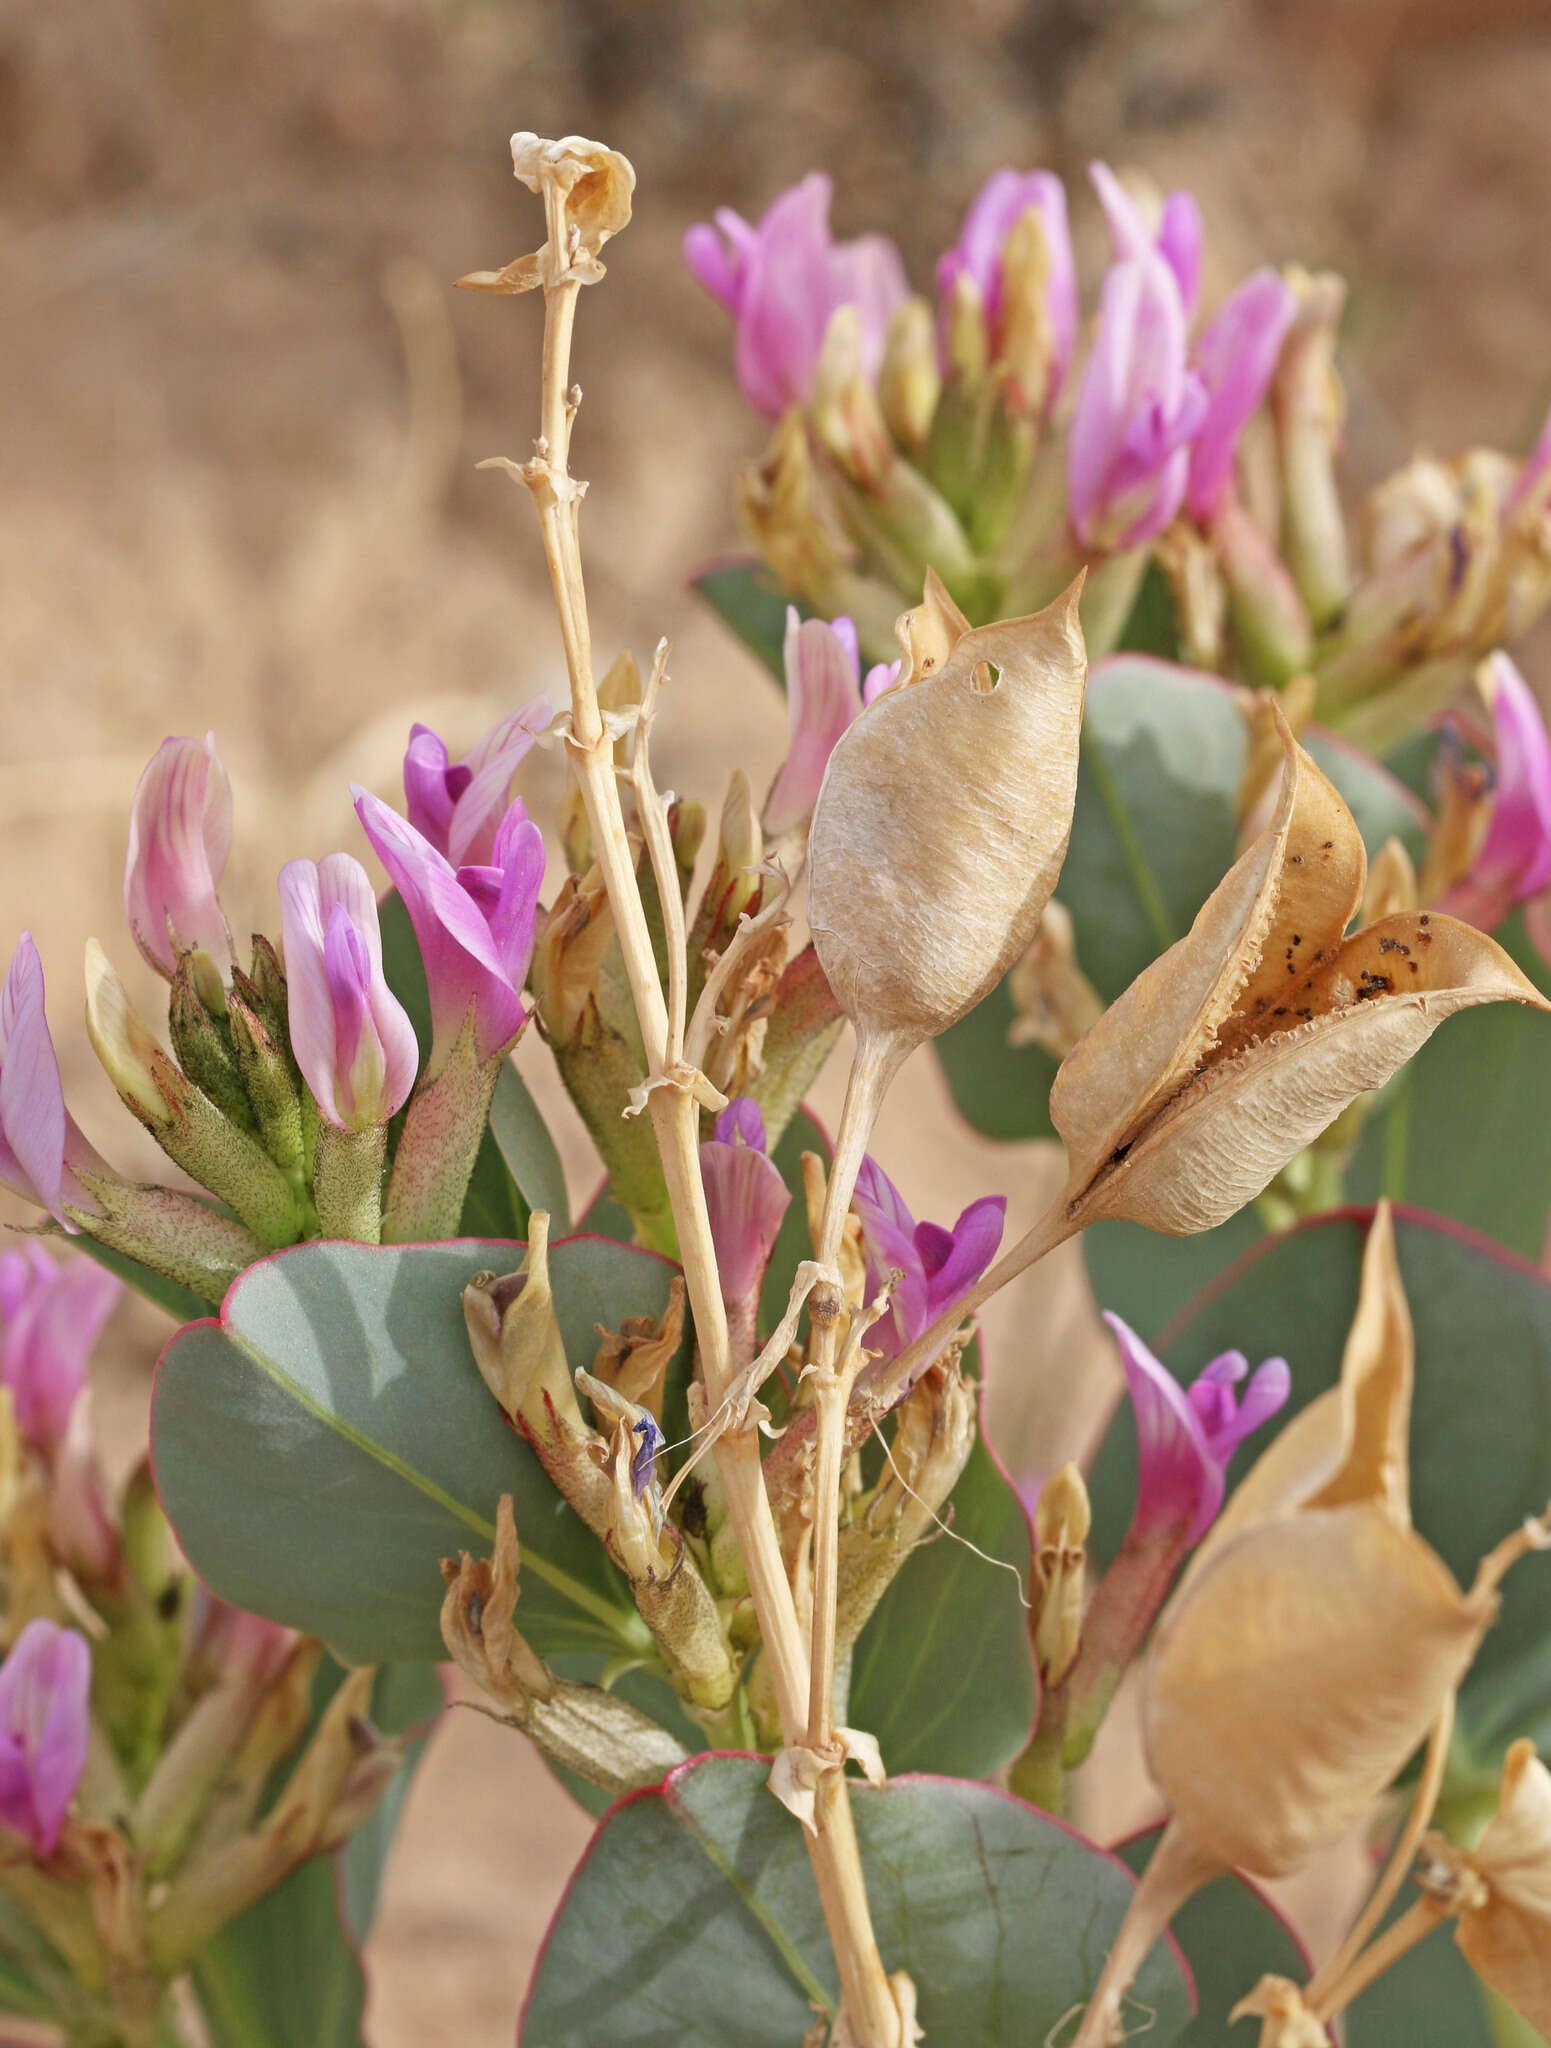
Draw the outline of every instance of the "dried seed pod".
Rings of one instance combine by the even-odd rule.
[[[809,914],[819,958],[842,1009],[864,1039],[899,1055],[961,1018],[991,989],[1029,944],[1059,874],[1070,831],[1087,669],[1074,586],[1039,615],[951,635],[960,616],[929,585],[926,602],[900,624],[911,683],[884,693],[850,728],[831,754],[809,840]]]
[[[1384,1083],[1454,1011],[1498,999],[1551,1007],[1496,943],[1470,926],[1434,913],[1401,914],[1342,937],[1364,897],[1366,862],[1360,835],[1345,803],[1277,716],[1285,763],[1276,814],[1205,903],[1189,934],[1146,969],[1066,1058],[1051,1093],[1051,1116],[1068,1152],[1067,1209],[1074,1224],[1121,1216],[1171,1235],[1206,1230],[1235,1213],[1357,1096]]]
[[[1496,1553],[1467,1593],[1410,1525],[1407,1438],[1415,1350],[1386,1207],[1380,1207],[1365,1250],[1361,1296],[1343,1359],[1341,1384],[1307,1408],[1260,1459],[1214,1528],[1162,1617],[1144,1667],[1142,1713],[1148,1765],[1178,1824],[1213,1860],[1264,1876],[1294,1871],[1365,1813],[1436,1721],[1498,1611]]]

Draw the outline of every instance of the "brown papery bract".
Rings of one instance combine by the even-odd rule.
[[[1381,1206],[1368,1239],[1359,1304],[1343,1360],[1341,1384],[1311,1403],[1256,1464],[1195,1560],[1160,1622],[1144,1671],[1143,1725],[1150,1770],[1189,1837],[1223,1863],[1267,1876],[1290,1873],[1362,1816],[1425,1736],[1466,1670],[1498,1607],[1490,1587],[1465,1592],[1410,1524],[1407,1439],[1413,1377],[1413,1333],[1398,1274],[1389,1211]]]
[[[992,988],[1029,944],[1064,861],[1074,803],[1086,665],[1075,586],[1040,614],[971,631],[957,630],[962,615],[930,585],[924,603],[899,623],[910,683],[887,691],[848,729],[831,756],[814,815],[809,844],[809,912],[816,948],[839,1004],[862,1038],[904,1050],[946,1029]]]
[[[1536,1756],[1532,1742],[1523,1739],[1510,1747],[1505,1763],[1498,1811],[1463,1864],[1486,1885],[1486,1899],[1461,1911],[1456,1938],[1462,1952],[1492,1989],[1543,2034],[1551,2030],[1551,1774]]]
[[[1364,897],[1366,863],[1361,838],[1347,805],[1277,716],[1285,763],[1276,814],[1205,903],[1188,934],[1143,972],[1066,1058],[1051,1092],[1051,1114],[1068,1152],[1067,1214],[1077,1226],[1119,1216],[1176,1236],[1211,1228],[1235,1213],[1357,1096],[1380,1086],[1457,1010],[1500,999],[1551,1007],[1498,945],[1473,927],[1434,913],[1399,914],[1344,937]]]

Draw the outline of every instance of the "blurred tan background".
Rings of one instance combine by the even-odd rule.
[[[729,373],[729,328],[679,266],[682,229],[721,202],[753,214],[810,166],[835,174],[839,231],[890,230],[922,283],[981,177],[1001,163],[1056,165],[1072,178],[1080,234],[1097,232],[1080,169],[1096,153],[1197,188],[1211,235],[1210,297],[1255,261],[1297,258],[1350,273],[1351,469],[1360,483],[1419,447],[1522,442],[1551,389],[1551,11],[1528,0],[905,0],[905,4],[431,0],[0,0],[0,953],[30,924],[42,951],[67,1088],[79,1119],[121,1169],[154,1162],[91,1062],[80,1021],[80,949],[100,934],[151,1015],[160,997],[124,934],[118,900],[128,801],[141,766],[165,733],[214,730],[237,787],[238,837],[225,895],[237,931],[276,926],[272,878],[283,858],[360,845],[344,786],[352,775],[391,794],[413,717],[466,744],[506,706],[562,681],[531,514],[503,476],[473,473],[479,456],[526,453],[536,417],[537,306],[452,294],[450,280],[533,246],[536,211],[509,176],[508,131],[597,134],[638,167],[637,218],[584,303],[576,368],[587,395],[574,460],[592,484],[584,527],[599,648],[673,638],[675,679],[659,742],[665,779],[716,806],[735,760],[760,784],[779,760],[785,721],[776,695],[683,590],[686,572],[733,541],[730,468],[760,440]],[[589,1830],[517,1740],[472,1714],[455,1714],[417,1786],[372,1955],[375,2048],[506,2045],[539,1935]],[[998,1314],[991,1350],[999,1434],[1011,1458],[1046,1468],[1082,1443],[1107,1383],[1077,1265],[1070,1259]],[[920,1209],[948,1221],[973,1194],[1003,1188],[1031,1214],[1052,1162],[966,1140],[924,1059],[886,1117],[878,1149]],[[129,1306],[109,1329],[107,1425],[121,1467],[140,1442],[158,1319]],[[556,795],[554,764],[539,762],[526,794],[542,816]],[[587,1147],[562,1105],[567,1160],[583,1188]],[[522,1065],[551,1100],[537,1042]]]

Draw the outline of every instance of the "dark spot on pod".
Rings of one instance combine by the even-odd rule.
[[[1323,850],[1331,850],[1334,844],[1333,840],[1328,840],[1323,843]]]
[[[1301,854],[1293,854],[1289,856],[1290,864],[1304,864],[1304,856]]]
[[[1132,1147],[1133,1141],[1128,1141],[1115,1149],[1110,1156],[1110,1165],[1117,1165],[1125,1159]]]
[[[1419,972],[1418,964],[1414,959],[1410,959],[1407,963],[1410,972],[1414,974]]]
[[[1307,1021],[1312,1021],[1314,1014],[1313,1008],[1304,1007],[1297,1010],[1296,1014],[1301,1019]]]
[[[1422,913],[1419,917],[1419,924],[1424,927],[1430,925],[1430,915],[1426,913]]]
[[[1294,934],[1291,941],[1291,945],[1295,948],[1303,942],[1300,934]]]
[[[1273,1009],[1271,1014],[1275,1017],[1284,1017],[1289,1013],[1287,1006],[1278,1006]]]

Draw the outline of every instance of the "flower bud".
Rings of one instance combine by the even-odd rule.
[[[78,1167],[106,1175],[109,1170],[66,1110],[57,1060],[46,1017],[44,979],[38,952],[29,933],[23,932],[0,990],[0,1184],[45,1210],[71,1235],[80,1227],[69,1211],[90,1206],[90,1199],[73,1170]]]
[[[784,663],[790,730],[788,754],[766,800],[763,817],[764,830],[776,837],[806,832],[833,747],[862,711],[860,664],[854,623],[843,616],[829,623],[813,619],[801,620],[795,606],[788,606],[784,648]],[[747,847],[733,849],[759,861],[757,829]],[[733,816],[734,830],[743,833],[742,821]],[[728,815],[724,810],[723,837],[727,837]]]
[[[700,1161],[721,1290],[729,1311],[750,1309],[759,1289],[791,1197],[779,1172],[766,1155],[765,1130],[757,1105],[746,1096],[732,1100],[716,1119],[713,1138],[700,1146]]]
[[[86,951],[87,1029],[93,1048],[126,1105],[151,1132],[167,1155],[233,1210],[262,1242],[271,1246],[294,1242],[301,1230],[301,1218],[291,1184],[251,1135],[229,1122],[209,1100],[182,1075],[134,1013],[123,988],[97,941],[89,940]],[[99,1178],[88,1175],[89,1189],[100,1209],[105,1202]],[[95,1225],[93,1234],[111,1242]]]
[[[625,1318],[618,1333],[596,1325],[600,1343],[593,1367],[593,1376],[634,1406],[644,1410],[660,1425],[666,1374],[683,1341],[686,1293],[683,1275],[676,1275],[671,1283],[667,1307],[660,1321],[647,1316]]]
[[[0,1252],[0,1380],[11,1392],[17,1424],[25,1440],[47,1456],[62,1442],[73,1408],[86,1383],[86,1362],[122,1290],[119,1280],[88,1258],[73,1259],[62,1269],[42,1246],[31,1242],[23,1248]]]
[[[1345,524],[1335,477],[1335,460],[1341,440],[1344,400],[1334,361],[1336,337],[1347,292],[1344,281],[1330,272],[1312,276],[1294,267],[1285,276],[1299,304],[1291,327],[1286,333],[1271,390],[1271,405],[1279,452],[1283,491],[1281,549],[1316,630],[1329,624],[1346,600],[1350,582]]]
[[[913,457],[925,449],[941,391],[941,377],[931,309],[924,299],[913,296],[896,308],[889,322],[878,379],[878,398],[888,430],[896,444]]]
[[[1043,1685],[1053,1690],[1062,1684],[1076,1663],[1082,1640],[1086,1582],[1086,1544],[1091,1523],[1091,1510],[1085,1484],[1077,1467],[1069,1462],[1042,1488],[1034,1512],[1035,1549],[1031,1633]]]
[[[39,1618],[27,1624],[0,1666],[0,1821],[27,1839],[38,1857],[50,1857],[56,1848],[67,1811],[85,1767],[88,1740],[91,1651],[83,1635]]]
[[[179,957],[169,1000],[169,1034],[179,1064],[184,1072],[233,1124],[250,1131],[257,1128],[234,1052],[228,1017],[229,1000],[223,988],[219,1004],[213,1007],[206,1003],[194,963],[208,959],[209,955],[185,953]]]
[[[523,1271],[500,1280],[489,1274],[478,1275],[463,1292],[465,1319],[476,1363],[490,1391],[533,1448],[552,1481],[595,1534],[603,1536],[607,1525],[607,1483],[592,1452],[601,1442],[585,1421],[578,1405],[551,1292],[548,1263],[549,1214],[536,1210],[530,1218],[527,1254]]]
[[[1313,652],[1313,637],[1307,612],[1294,583],[1263,533],[1236,499],[1225,500],[1213,519],[1211,534],[1227,593],[1229,614],[1241,675],[1252,683],[1277,687],[1308,668]]]
[[[211,733],[202,742],[189,738],[167,738],[142,775],[133,800],[124,885],[125,914],[138,948],[149,964],[171,981],[181,956],[199,948],[214,962],[219,982],[228,979],[232,963],[232,940],[216,893],[229,854],[232,834],[231,787]]]
[[[357,1132],[386,1122],[403,1105],[414,1083],[419,1056],[412,1024],[385,980],[376,904],[366,872],[350,855],[334,854],[320,864],[301,859],[287,864],[279,877],[292,1051],[323,1117],[339,1129]]]
[[[876,389],[862,367],[860,322],[856,306],[841,306],[831,315],[814,375],[808,414],[818,440],[852,481],[866,492],[881,489],[896,460]]]

